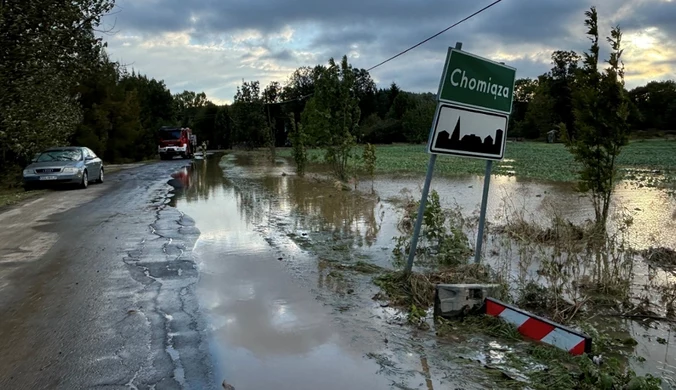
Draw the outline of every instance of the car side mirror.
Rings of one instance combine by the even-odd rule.
[[[85,159],[85,161],[90,161],[96,158],[91,156],[86,156]]]

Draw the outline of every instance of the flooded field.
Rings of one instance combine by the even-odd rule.
[[[508,347],[487,336],[460,333],[441,339],[434,337],[434,330],[423,330],[408,326],[405,315],[372,297],[380,291],[371,281],[375,270],[363,265],[394,269],[392,252],[397,237],[402,235],[397,226],[404,214],[402,205],[411,199],[419,200],[422,177],[376,176],[373,195],[370,180],[359,183],[356,191],[346,191],[323,179],[295,177],[293,168],[284,158],[271,165],[261,153],[213,155],[176,174],[175,180],[185,188],[175,194],[172,204],[195,220],[201,234],[195,249],[200,265],[199,295],[211,323],[213,352],[216,357],[218,382],[225,380],[239,390],[267,388],[286,389],[400,388],[404,389],[503,388],[515,380],[493,372],[502,365]],[[494,176],[489,200],[488,221],[496,227],[515,212],[545,225],[551,212],[577,223],[593,215],[591,204],[568,185],[519,180],[514,177]],[[626,235],[629,245],[638,251],[653,246],[676,248],[676,199],[665,192],[628,182],[620,185],[616,194],[617,211],[633,221]],[[612,326],[614,333],[631,335],[639,343],[631,352],[630,366],[638,372],[664,377],[666,389],[676,382],[676,354],[669,350],[676,339],[669,323],[616,320]],[[459,208],[466,217],[478,214],[483,178],[466,177],[453,179],[434,179],[432,188],[439,193],[443,207]],[[637,294],[645,290],[645,285],[676,282],[674,274],[636,262],[634,283]],[[489,262],[511,257],[492,236],[484,248]]]

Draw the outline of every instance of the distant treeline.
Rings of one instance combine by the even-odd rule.
[[[556,51],[551,55],[553,69],[535,79],[526,78],[517,80],[515,84],[513,110],[510,120],[509,136],[533,139],[545,137],[546,133],[552,130],[561,130],[558,135],[574,138],[576,133],[575,117],[573,111],[575,93],[580,87],[582,56],[574,51]],[[676,131],[676,82],[668,80],[666,81],[653,81],[630,90],[625,89],[630,101],[629,125],[632,132],[653,131]]]

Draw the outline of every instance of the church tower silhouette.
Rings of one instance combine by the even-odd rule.
[[[460,118],[459,116],[450,140],[451,145],[456,145],[459,143],[460,139]]]

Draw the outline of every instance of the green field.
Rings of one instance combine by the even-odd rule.
[[[575,181],[578,167],[572,156],[562,144],[551,144],[535,142],[511,142],[507,144],[505,159],[494,164],[492,173],[502,175],[514,175],[520,178],[557,181]],[[659,170],[668,174],[676,174],[676,141],[655,140],[633,141],[623,149],[618,161],[620,168]],[[429,156],[425,151],[425,145],[377,145],[377,163],[376,172],[380,174],[392,173],[425,175]],[[453,176],[473,174],[482,175],[485,169],[484,160],[446,156],[438,156],[435,173],[447,176]],[[316,162],[322,161],[322,150],[308,150],[309,159]],[[288,147],[279,150],[280,156],[291,157],[291,151]],[[361,155],[361,147],[354,151]],[[311,171],[313,166],[312,161],[309,165]]]

